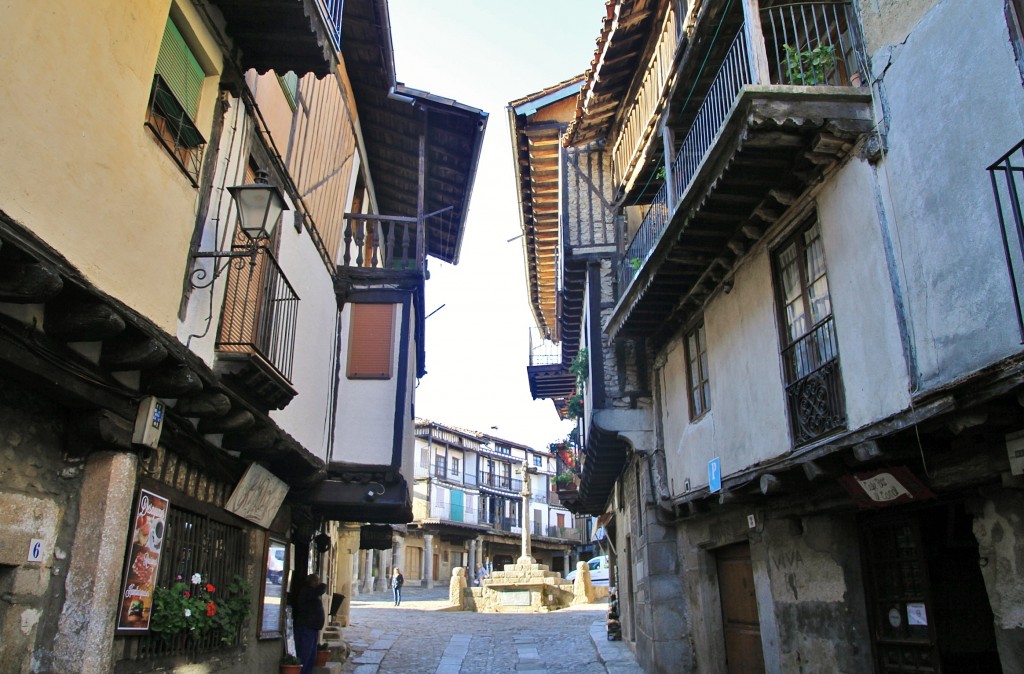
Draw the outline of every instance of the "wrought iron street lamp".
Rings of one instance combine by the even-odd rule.
[[[257,253],[262,246],[262,240],[270,238],[283,211],[288,210],[283,194],[279,188],[269,183],[267,171],[258,170],[255,183],[232,186],[227,188],[235,204],[238,213],[240,229],[245,233],[248,240],[244,248],[227,251],[197,252],[192,255],[192,259],[205,258],[213,258],[227,260],[222,264],[215,262],[213,277],[203,284],[210,272],[200,266],[191,274],[190,283],[195,288],[205,288],[210,286],[226,269],[231,259],[248,258],[251,266],[255,266]]]

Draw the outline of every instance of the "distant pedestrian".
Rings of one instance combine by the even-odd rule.
[[[322,583],[316,574],[309,574],[304,584],[299,590],[295,601],[293,619],[296,654],[302,663],[301,674],[310,674],[315,666],[318,634],[325,624],[325,614],[321,598],[326,590],[326,584]]]
[[[399,606],[401,602],[401,589],[404,584],[404,578],[399,568],[394,567],[391,582],[394,595],[394,605]]]
[[[477,586],[481,586],[483,582],[489,575],[487,569],[480,563],[476,563],[475,579],[475,583]]]

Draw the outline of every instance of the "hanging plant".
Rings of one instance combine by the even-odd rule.
[[[584,347],[579,350],[568,368],[569,373],[575,375],[577,379],[577,390],[582,389],[582,385],[587,379],[589,375],[589,356],[588,349]]]
[[[584,400],[583,395],[575,391],[569,399],[566,413],[568,418],[576,419],[580,418],[584,411]]]

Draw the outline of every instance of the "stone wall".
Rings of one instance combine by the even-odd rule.
[[[64,581],[78,513],[78,494],[81,482],[82,463],[64,460],[65,411],[12,381],[0,378],[0,540],[0,638],[5,656],[0,661],[0,674],[45,670],[56,635],[60,610],[64,597]],[[29,562],[30,541],[39,540],[39,562]]]

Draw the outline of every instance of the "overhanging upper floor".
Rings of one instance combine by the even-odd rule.
[[[848,87],[792,87],[772,85],[747,85],[740,91],[706,153],[684,185],[672,185],[672,174],[687,175],[685,163],[692,160],[682,150],[676,157],[669,176],[628,247],[619,270],[619,300],[604,329],[610,334],[645,336],[658,343],[672,333],[732,271],[739,259],[793,203],[839,162],[872,127],[871,97],[867,90]]]

